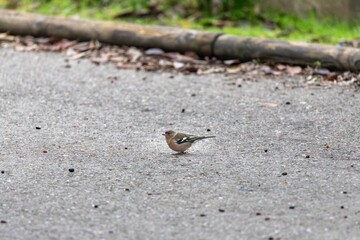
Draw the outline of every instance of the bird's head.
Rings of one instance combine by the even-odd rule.
[[[164,134],[161,134],[166,137],[168,140],[168,138],[172,138],[174,136],[175,132],[171,130],[166,131]]]

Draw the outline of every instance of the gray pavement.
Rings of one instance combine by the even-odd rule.
[[[0,220],[0,239],[282,239],[360,239],[360,233],[360,113],[360,93],[345,87],[318,88],[312,87],[286,88],[283,83],[291,79],[270,80],[262,78],[255,82],[241,81],[241,75],[235,78],[218,75],[199,76],[168,73],[155,73],[119,70],[110,65],[97,66],[86,60],[66,62],[63,56],[50,53],[22,53],[0,48]],[[198,143],[185,155],[175,155],[167,146],[161,134],[170,129],[202,135],[216,135],[216,139],[208,139]]]

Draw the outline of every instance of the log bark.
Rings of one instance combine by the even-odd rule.
[[[339,47],[316,44],[301,43],[280,41],[265,39],[248,38],[231,36],[227,35],[223,35],[218,37],[214,47],[214,55],[226,59],[237,58],[243,61],[249,61],[255,59],[269,62],[313,66],[316,62],[320,63],[322,67],[341,70],[360,71],[360,50],[355,48],[345,47]]]
[[[173,51],[182,52],[191,51],[196,52],[200,55],[207,56],[213,55],[212,51],[214,39],[220,34],[191,30],[185,30],[177,28],[154,26],[144,26],[133,24],[128,24],[122,23],[120,24],[102,21],[98,21],[51,16],[47,16],[4,10],[0,10],[0,31],[16,35],[51,36],[62,38],[82,40],[97,40],[111,44],[133,46],[143,48],[160,48],[166,51]]]
[[[316,44],[296,43],[272,40],[240,37],[208,32],[156,26],[143,26],[132,24],[125,24],[96,21],[22,13],[6,10],[0,10],[0,32],[6,32],[16,35],[51,36],[70,39],[87,40],[97,40],[111,44],[133,46],[144,48],[160,48],[166,51],[174,51],[181,52],[192,51],[202,56],[214,56],[221,59],[239,59],[243,61],[257,60],[299,65],[312,66],[316,63],[320,63],[322,67],[340,70],[360,71],[360,50],[355,48],[336,47]]]

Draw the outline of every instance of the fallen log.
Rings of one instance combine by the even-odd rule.
[[[154,26],[143,26],[134,24],[114,23],[102,21],[97,21],[23,13],[16,12],[8,10],[0,10],[0,32],[6,32],[16,35],[51,36],[63,38],[82,40],[97,40],[111,44],[133,46],[144,48],[160,48],[166,51],[174,51],[181,52],[192,51],[202,56],[214,56],[220,59],[239,59],[243,61],[249,61],[255,59],[262,61],[269,61],[275,63],[282,63],[309,66],[316,64],[329,69],[346,70],[360,72],[360,50],[355,48],[330,46],[317,44],[299,43],[262,39],[250,38],[226,35],[219,33],[212,33],[203,31],[187,30],[177,28]]]
[[[181,52],[192,51],[204,56],[212,56],[213,40],[220,34],[201,31],[189,30],[185,30],[177,28],[154,26],[144,26],[133,24],[117,23],[70,18],[55,16],[47,16],[27,13],[23,13],[7,10],[0,10],[0,32],[7,32],[14,35],[51,36],[62,38],[82,40],[96,40],[107,43],[145,48],[160,48],[166,51],[176,51]]]
[[[360,71],[360,50],[356,48],[344,47],[338,47],[325,45],[293,42],[279,41],[267,39],[246,38],[226,35],[222,35],[217,38],[214,47],[214,55],[227,59],[232,59],[237,58],[243,61],[249,61],[255,59],[268,62],[293,64],[298,65],[309,66],[320,65],[329,69]]]

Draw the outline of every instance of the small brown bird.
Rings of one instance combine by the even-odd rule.
[[[181,153],[185,153],[185,151],[191,147],[193,143],[199,140],[200,140],[208,138],[213,138],[216,136],[198,136],[181,133],[178,133],[171,130],[167,131],[162,135],[164,135],[167,143],[170,148],[175,151]]]

